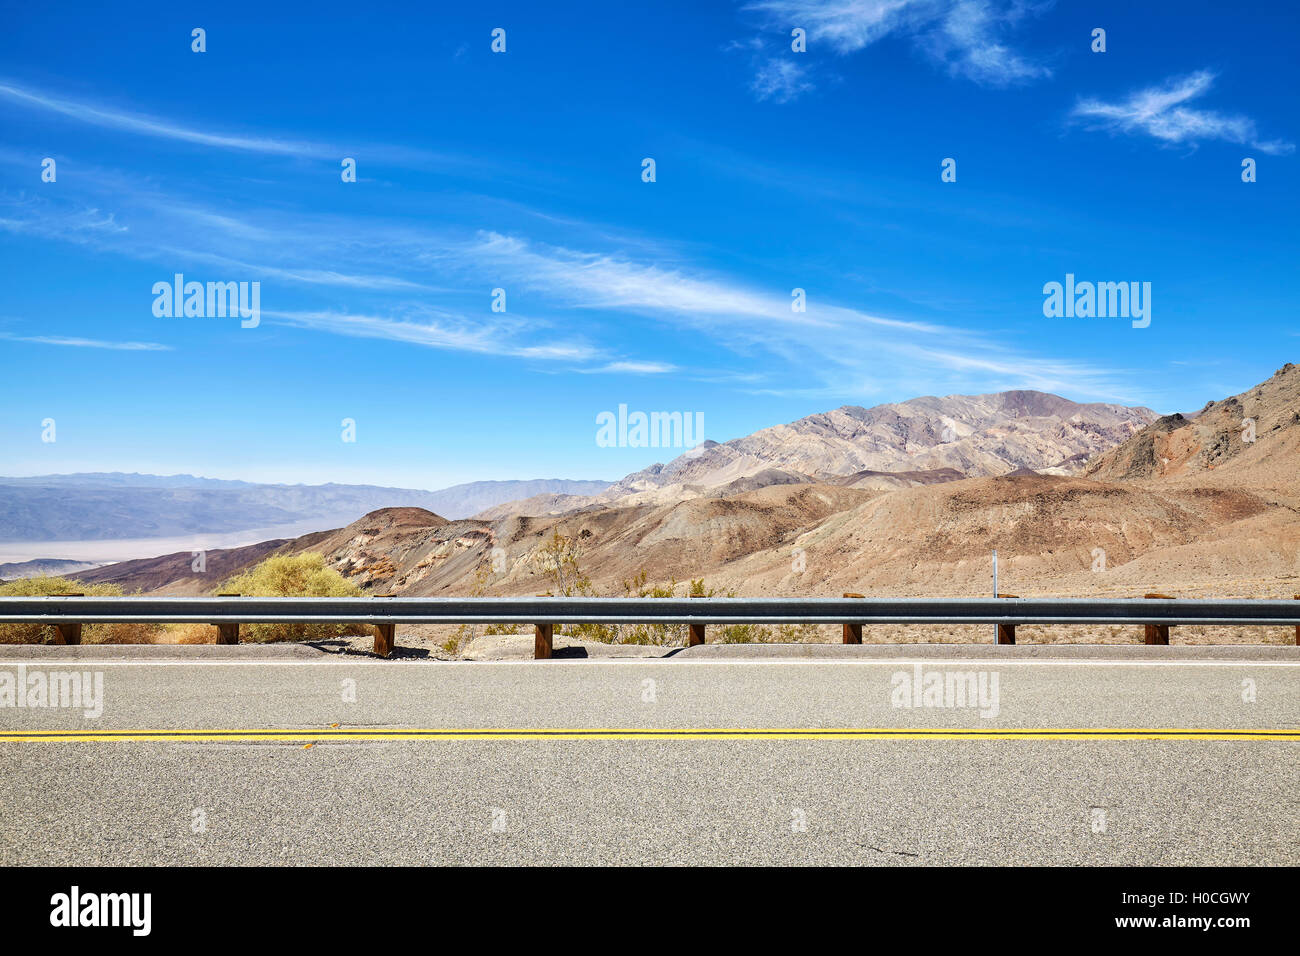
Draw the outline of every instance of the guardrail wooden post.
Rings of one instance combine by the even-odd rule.
[[[373,651],[377,656],[385,658],[390,657],[395,645],[395,634],[396,622],[377,622],[373,625],[376,630]],[[377,598],[391,598],[397,595],[389,593],[373,595]]]
[[[701,645],[706,642],[706,625],[702,623],[688,623],[687,647]],[[706,595],[693,595],[689,597],[696,598],[703,597]]]
[[[999,623],[997,626],[997,644],[1016,645],[1016,625]],[[995,596],[1000,599],[1014,599],[1018,597],[1017,595],[1000,593]]]
[[[553,622],[535,624],[535,652],[534,657],[538,660],[553,658]],[[537,597],[550,597],[550,594],[538,594]]]
[[[54,624],[55,632],[54,643],[58,645],[81,645],[83,623],[76,623],[58,623]],[[77,592],[57,595],[61,597],[81,597],[85,594]]]
[[[844,622],[843,629],[842,644],[862,644],[862,623],[856,623]],[[856,593],[847,592],[842,594],[844,598],[864,598],[864,595]]]
[[[386,658],[391,655],[395,642],[396,622],[379,622],[374,625],[376,632],[373,651],[378,656]]]
[[[540,623],[535,625],[535,660],[551,659],[553,655],[553,623]]]
[[[1169,624],[1153,624],[1149,623],[1144,625],[1144,640],[1146,645],[1169,645]],[[1156,599],[1173,600],[1171,596],[1159,593],[1146,593],[1143,598],[1150,599]]]
[[[239,622],[231,623],[216,623],[218,631],[217,645],[237,645],[239,642]],[[220,597],[238,597],[242,595],[236,593],[222,593],[217,595]]]

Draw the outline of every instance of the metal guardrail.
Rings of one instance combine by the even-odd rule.
[[[59,643],[78,644],[83,623],[204,623],[219,626],[219,643],[238,643],[238,624],[332,622],[373,624],[377,629],[375,652],[386,657],[391,653],[397,624],[533,623],[536,658],[551,657],[553,625],[567,623],[688,624],[688,646],[704,642],[707,625],[751,623],[842,624],[845,643],[861,643],[862,624],[998,624],[1000,643],[1014,644],[1016,624],[1144,624],[1147,644],[1167,644],[1170,625],[1294,625],[1300,645],[1300,602],[1292,600],[1181,600],[1158,598],[1103,600],[1005,597],[972,599],[783,598],[582,598],[548,597],[411,598],[393,597],[322,598],[210,597],[47,597],[0,597],[0,623],[36,623],[55,626]]]

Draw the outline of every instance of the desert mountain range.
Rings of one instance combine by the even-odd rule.
[[[479,516],[491,519],[513,514],[558,514],[616,503],[668,503],[692,497],[736,494],[773,484],[821,483],[885,490],[962,478],[1001,475],[1020,469],[1047,474],[1074,474],[1092,456],[1122,443],[1158,417],[1148,408],[1098,403],[1080,404],[1049,393],[1022,390],[971,396],[925,397],[868,408],[845,406],[722,443],[707,441],[671,460],[631,474],[594,496],[546,495],[496,506]]]
[[[1054,474],[1076,471],[1083,459],[1117,444],[1157,418],[1150,409],[1098,403],[1080,404],[1045,392],[1011,391],[976,396],[926,397],[868,408],[845,406],[720,444],[711,442],[664,464],[628,476],[603,493],[609,499],[648,489],[690,484],[717,486],[770,467],[815,476],[844,476],[866,471],[887,472],[953,469],[969,477],[999,475],[1021,467]]]
[[[96,473],[0,479],[0,542],[43,542],[167,538],[268,529],[271,534],[298,534],[307,528],[343,525],[383,507],[420,507],[450,519],[562,513],[615,503],[665,503],[703,495],[724,496],[771,485],[819,482],[882,490],[975,476],[1004,474],[1020,467],[1047,473],[1072,474],[1088,456],[1118,445],[1157,417],[1150,409],[1101,404],[1080,404],[1042,392],[1015,391],[987,395],[928,397],[866,409],[849,405],[723,443],[705,442],[670,461],[636,472],[617,482],[557,479],[471,482],[436,491],[347,484],[300,485],[268,484],[194,477]],[[38,558],[62,558],[56,547]]]
[[[417,596],[544,594],[551,585],[533,557],[555,531],[576,543],[596,593],[617,595],[643,571],[650,584],[704,578],[707,586],[743,595],[988,595],[991,550],[1000,551],[1002,591],[1027,596],[1139,596],[1153,590],[1181,596],[1287,597],[1300,591],[1300,368],[1288,364],[1267,381],[1238,396],[1210,403],[1196,415],[1160,417],[1114,406],[1065,406],[1067,420],[1041,414],[1040,396],[1001,406],[1023,412],[992,418],[982,435],[957,452],[907,415],[832,413],[706,450],[704,472],[697,459],[622,481],[622,497],[577,496],[578,506],[557,514],[531,513],[517,504],[454,522],[416,506],[381,509],[337,530],[208,555],[208,575],[193,575],[189,552],[91,570],[78,578],[176,594],[209,592],[224,577],[273,553],[316,552],[366,591]],[[730,464],[781,436],[792,436],[783,456],[748,475],[731,471]],[[900,460],[909,448],[918,454],[907,462],[937,467],[884,474],[858,466]],[[946,463],[954,453],[984,469],[1014,467],[1006,474],[964,476]],[[808,449],[821,449],[816,468],[832,463],[844,475],[809,475],[791,467],[812,460]],[[1104,428],[1114,441],[1088,461],[1081,454]],[[860,428],[870,451],[848,453],[844,435]],[[1037,474],[1025,461],[1048,466],[1077,474]],[[687,487],[681,498],[658,500],[661,490]],[[968,408],[983,414],[997,403],[972,401]],[[1103,633],[1090,640],[1133,639]]]

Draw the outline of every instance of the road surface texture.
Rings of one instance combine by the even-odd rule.
[[[81,708],[0,706],[0,864],[849,864],[1167,864],[1300,864],[1300,657],[1291,648],[1080,648],[835,648],[814,652],[705,646],[665,658],[490,663],[396,662],[322,654],[306,648],[5,648],[0,673],[75,671],[103,674],[102,715],[92,719]],[[898,706],[919,675],[921,691],[934,673],[974,673],[986,695],[964,706]]]

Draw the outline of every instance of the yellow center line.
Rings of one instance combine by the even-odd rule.
[[[282,741],[289,742],[399,741],[650,740],[989,740],[1195,740],[1300,741],[1300,729],[1075,728],[1055,729],[1011,728],[714,728],[697,729],[579,728],[377,729],[373,728],[305,729],[38,730],[32,731],[0,731],[0,743],[35,742],[69,742],[73,743]]]

